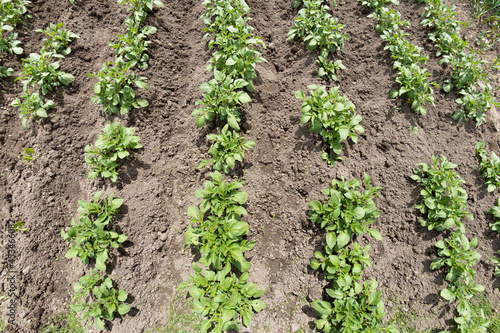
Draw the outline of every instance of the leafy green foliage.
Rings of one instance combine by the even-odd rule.
[[[104,320],[111,321],[114,319],[116,311],[121,315],[127,314],[130,310],[130,306],[124,303],[128,299],[128,294],[122,290],[117,291],[113,285],[113,281],[108,277],[104,278],[99,272],[93,270],[92,274],[88,274],[80,278],[78,282],[74,284],[73,288],[75,293],[70,306],[71,310],[84,313],[83,320],[86,321],[92,317],[97,328],[104,331]],[[90,297],[90,302],[85,300]]]
[[[361,289],[355,290],[351,288],[350,292],[339,295],[332,296],[334,301],[330,302],[318,300],[312,302],[312,306],[320,317],[315,322],[317,329],[327,333],[333,332],[346,333],[361,332],[374,333],[378,332],[397,333],[398,331],[393,325],[382,327],[382,319],[385,315],[383,302],[381,299],[381,291],[376,291],[378,284],[375,280],[362,283]]]
[[[439,269],[445,266],[449,269],[445,279],[451,282],[447,287],[441,291],[440,295],[450,302],[458,300],[457,310],[460,315],[454,319],[458,326],[457,328],[458,332],[487,332],[484,330],[488,327],[489,323],[484,316],[477,318],[472,317],[471,305],[468,301],[479,292],[485,291],[483,285],[475,284],[474,280],[476,271],[472,267],[480,259],[481,255],[472,249],[477,246],[477,237],[469,242],[462,230],[458,229],[447,239],[436,242],[439,257],[431,263],[430,269]]]
[[[288,39],[293,40],[299,37],[303,38],[309,50],[320,49],[320,56],[317,62],[321,66],[317,76],[323,77],[324,75],[330,79],[337,80],[335,70],[340,68],[345,69],[339,60],[332,62],[327,62],[329,53],[335,53],[338,49],[343,50],[345,42],[349,40],[349,36],[344,31],[344,25],[338,23],[338,19],[331,16],[328,12],[329,8],[323,4],[323,0],[303,0],[304,7],[298,13],[298,17],[294,20],[294,25],[288,33]]]
[[[226,124],[219,135],[215,134],[206,135],[208,139],[215,142],[211,146],[208,153],[214,157],[211,159],[203,160],[199,165],[200,168],[208,164],[214,164],[214,169],[218,171],[222,170],[226,173],[229,173],[235,166],[236,161],[242,162],[245,155],[245,150],[251,149],[255,146],[255,142],[251,140],[247,140],[245,141],[243,137],[240,137],[236,131],[232,131],[228,129],[228,125]]]
[[[208,318],[204,320],[201,326],[201,332],[205,332],[209,331],[214,333],[226,331],[233,329],[237,331],[242,330],[239,321],[242,320],[245,327],[249,327],[252,317],[254,311],[259,312],[266,307],[265,303],[259,299],[263,294],[265,290],[259,290],[255,284],[247,281],[249,276],[247,272],[243,273],[239,278],[232,272],[230,264],[226,264],[222,270],[214,271],[206,270],[202,273],[202,269],[193,263],[192,267],[195,271],[194,276],[190,276],[190,282],[183,282],[178,289],[182,290],[189,289],[189,293],[193,300],[194,311]]]
[[[485,142],[477,142],[475,145],[477,158],[479,159],[479,170],[486,183],[488,192],[492,192],[496,189],[500,187],[500,159],[493,151],[489,160],[488,161],[487,153],[485,149]]]
[[[219,71],[214,70],[214,79],[202,84],[200,87],[205,93],[202,100],[198,100],[195,105],[202,105],[195,109],[191,115],[196,118],[196,125],[201,128],[206,122],[211,121],[217,116],[223,121],[227,121],[227,125],[236,130],[240,130],[239,123],[241,122],[239,108],[241,104],[250,102],[252,100],[247,93],[238,89],[245,87],[248,83],[242,79],[238,79],[234,80],[231,76]]]
[[[84,264],[89,263],[89,259],[95,259],[97,269],[104,271],[106,270],[106,260],[108,259],[110,248],[116,248],[127,239],[127,236],[119,234],[115,231],[104,230],[113,216],[117,214],[119,209],[123,202],[123,199],[114,199],[112,193],[107,200],[105,199],[98,203],[101,193],[99,190],[94,196],[94,202],[87,202],[80,199],[78,211],[80,214],[78,220],[72,219],[71,226],[67,232],[61,229],[61,236],[66,242],[70,243],[71,247],[65,255],[66,258],[72,258],[79,257]]]
[[[140,69],[144,70],[148,68],[149,55],[146,53],[147,47],[151,42],[145,39],[150,35],[156,33],[156,28],[152,26],[147,26],[143,28],[140,28],[140,24],[130,18],[126,18],[125,23],[127,26],[127,33],[118,36],[118,43],[114,43],[110,42],[110,46],[116,50],[116,55],[128,60],[130,68],[136,66]]]
[[[436,156],[432,156],[433,161],[433,165],[422,163],[418,164],[419,168],[414,170],[414,174],[411,178],[422,185],[423,189],[420,192],[423,202],[415,207],[423,214],[427,216],[427,220],[421,219],[420,223],[429,230],[436,228],[439,232],[456,226],[460,229],[464,230],[464,225],[461,219],[465,217],[473,220],[473,216],[466,209],[467,193],[462,187],[464,180],[452,170],[458,166],[450,162],[443,156],[441,156],[441,164]]]
[[[429,82],[430,73],[420,66],[428,61],[428,57],[421,54],[421,48],[410,43],[405,37],[409,35],[403,31],[402,28],[411,26],[409,22],[401,19],[401,13],[384,6],[391,1],[375,1],[371,2],[365,1],[361,1],[364,6],[374,9],[374,12],[368,16],[376,18],[378,22],[375,27],[376,31],[381,34],[381,38],[389,44],[383,48],[390,51],[394,61],[394,68],[398,69],[398,76],[396,81],[402,87],[390,90],[390,96],[394,98],[400,96],[406,99],[411,103],[411,107],[414,111],[423,115],[427,114],[426,102],[434,106],[434,101],[432,85],[438,87],[436,83]]]
[[[62,28],[64,23],[54,24],[52,22],[46,30],[40,29],[34,31],[39,32],[45,33],[48,37],[43,39],[44,43],[43,49],[47,50],[56,54],[60,54],[65,56],[71,53],[71,48],[67,46],[75,39],[79,39],[79,36],[69,30]]]
[[[439,269],[444,266],[448,266],[449,270],[448,274],[446,276],[446,280],[453,281],[466,276],[474,276],[475,272],[471,267],[480,259],[481,255],[472,249],[477,246],[477,238],[475,238],[469,242],[465,235],[460,230],[456,230],[452,235],[452,237],[444,240],[438,241],[435,245],[438,249],[439,258],[433,261],[430,266],[431,270]]]
[[[93,202],[89,202],[82,200],[77,201],[79,205],[78,209],[78,213],[83,217],[88,217],[93,214],[97,215],[97,219],[94,221],[96,224],[100,224],[107,225],[111,219],[113,217],[119,212],[119,208],[123,205],[123,199],[114,199],[114,193],[110,194],[108,199],[104,199],[99,202],[100,197],[102,193],[101,191],[97,191],[93,198]]]
[[[128,4],[127,10],[132,12],[132,18],[138,23],[143,23],[146,19],[148,11],[152,11],[154,5],[160,7],[164,7],[164,4],[159,0],[118,0],[118,5]]]
[[[138,76],[136,77],[135,73],[129,71],[134,61],[124,63],[122,57],[118,57],[115,62],[107,62],[103,64],[103,68],[96,74],[88,74],[88,77],[96,77],[100,80],[94,86],[95,95],[91,97],[91,103],[103,104],[103,110],[111,114],[115,114],[119,111],[122,115],[127,113],[133,108],[145,107],[149,105],[148,101],[144,99],[136,100],[136,93],[132,86],[134,85],[147,91],[148,87],[146,81],[147,77]]]
[[[227,75],[233,76],[233,80],[242,79],[247,83],[245,88],[252,93],[254,89],[253,80],[257,75],[255,69],[256,63],[267,61],[261,56],[261,52],[254,48],[258,45],[265,47],[261,37],[257,37],[252,32],[253,28],[245,23],[251,19],[245,16],[250,10],[244,1],[211,0],[203,2],[207,9],[202,18],[206,26],[204,38],[211,38],[208,44],[209,48],[217,47],[217,48],[206,69],[212,71],[218,70]]]
[[[426,18],[422,21],[422,25],[434,28],[433,32],[429,34],[429,39],[434,42],[439,51],[437,53],[438,56],[443,55],[443,59],[439,63],[448,64],[451,70],[451,81],[448,80],[442,88],[447,92],[451,91],[455,87],[460,95],[463,95],[455,101],[461,106],[452,117],[460,122],[466,117],[476,122],[476,127],[482,124],[486,119],[486,113],[494,106],[500,106],[500,105],[493,96],[485,60],[480,58],[473,50],[467,47],[468,42],[461,38],[459,33],[461,27],[464,23],[456,20],[457,11],[455,5],[447,5],[441,0],[425,0],[426,6],[423,16]],[[496,62],[488,68],[495,68]],[[470,53],[465,52],[468,48]]]
[[[491,230],[496,231],[500,233],[500,199],[498,199],[497,205],[492,207],[488,212],[489,213],[493,215],[497,220],[495,222],[491,222],[489,225]],[[500,257],[491,257],[490,259],[493,263],[495,266],[494,271],[494,275],[496,276],[500,276]],[[499,256],[500,255],[500,251],[498,251]]]
[[[26,163],[29,163],[34,160],[33,156],[32,156],[35,152],[36,151],[32,148],[27,147],[25,148],[24,148],[21,154],[22,157]]]
[[[115,122],[105,126],[103,130],[103,134],[100,134],[94,145],[89,145],[85,147],[86,156],[85,160],[89,167],[89,178],[94,180],[97,176],[108,177],[114,182],[117,180],[118,174],[117,170],[118,164],[118,159],[122,159],[130,155],[129,150],[134,149],[139,149],[143,147],[139,142],[140,138],[133,135],[136,129],[121,126],[119,122]]]
[[[303,101],[301,112],[301,124],[311,122],[310,131],[319,133],[323,139],[336,156],[323,152],[322,158],[326,160],[333,165],[335,161],[341,159],[338,155],[340,155],[342,148],[342,143],[349,137],[355,144],[358,140],[355,131],[361,132],[365,131],[360,124],[362,117],[355,112],[355,105],[345,96],[339,95],[339,87],[334,87],[328,92],[324,86],[310,85],[307,87],[311,90],[311,95],[308,97],[300,90],[295,93],[295,97]]]
[[[212,181],[205,181],[205,189],[200,189],[195,192],[195,197],[203,199],[199,207],[189,206],[188,213],[190,220],[195,226],[190,225],[186,234],[186,245],[194,245],[198,247],[202,256],[199,263],[205,266],[210,266],[217,270],[221,270],[226,262],[233,264],[242,272],[248,271],[250,264],[243,256],[243,252],[253,248],[256,242],[248,242],[242,238],[248,233],[248,224],[240,219],[243,216],[248,214],[243,206],[247,199],[247,193],[239,190],[243,185],[243,181],[228,183],[222,180],[222,174],[216,171],[210,174]]]
[[[11,54],[13,53],[18,55],[22,54],[23,50],[20,45],[21,41],[17,40],[18,34],[13,32],[16,25],[22,22],[23,17],[32,17],[26,13],[28,12],[26,5],[30,3],[30,1],[22,0],[12,0],[8,1],[0,1],[0,52],[7,52]],[[6,69],[1,71],[3,74],[12,74],[10,69]],[[6,76],[8,75],[1,75]]]
[[[71,74],[63,72],[59,70],[60,65],[58,61],[51,62],[53,59],[64,58],[64,56],[42,49],[41,54],[31,53],[28,59],[23,59],[23,69],[16,81],[20,79],[26,92],[28,86],[34,87],[37,83],[42,90],[42,94],[45,95],[61,84],[66,85],[74,81],[74,76]]]
[[[323,194],[328,195],[328,203],[322,204],[318,201],[312,201],[309,206],[310,210],[308,214],[311,221],[318,224],[327,231],[326,239],[328,247],[337,252],[358,236],[367,232],[373,237],[379,240],[381,239],[380,234],[376,229],[368,228],[380,214],[372,198],[378,197],[377,193],[383,188],[379,187],[371,187],[370,178],[366,173],[364,176],[364,192],[359,191],[360,185],[359,181],[355,179],[347,181],[333,179],[328,189],[323,190]]]
[[[10,104],[15,107],[18,107],[19,111],[19,115],[22,121],[22,125],[24,129],[29,129],[27,124],[30,118],[38,117],[43,118],[47,118],[47,111],[55,107],[54,101],[50,100],[44,102],[41,96],[36,92],[30,94],[25,89],[22,95],[16,99]]]

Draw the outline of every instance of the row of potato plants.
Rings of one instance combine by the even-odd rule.
[[[29,18],[32,16],[26,13],[28,12],[27,5],[31,2],[24,0],[13,0],[9,1],[0,1],[0,54],[4,52],[19,55],[23,53],[23,50],[21,46],[21,42],[17,39],[18,35],[14,30],[16,26],[22,22],[23,18]],[[6,77],[11,76],[15,71],[11,68],[7,68],[3,66],[0,66],[0,77]],[[0,57],[0,64],[2,60]]]
[[[23,128],[28,129],[28,122],[30,118],[46,118],[48,110],[55,107],[55,103],[51,100],[44,100],[44,96],[62,84],[67,85],[74,81],[74,75],[61,71],[58,59],[63,59],[72,51],[68,45],[74,40],[80,37],[72,32],[63,28],[63,23],[55,25],[51,23],[46,30],[40,29],[34,31],[41,32],[47,35],[40,53],[31,53],[28,58],[22,60],[22,70],[16,81],[20,80],[23,85],[23,94],[12,102],[11,105],[18,108]],[[33,91],[31,93],[29,87],[38,87],[41,92]]]
[[[370,245],[362,246],[356,241],[358,237],[367,233],[376,239],[381,240],[380,232],[370,226],[380,214],[373,200],[382,187],[372,187],[370,177],[365,173],[363,192],[358,180],[332,180],[329,188],[322,192],[329,197],[325,204],[315,200],[310,203],[308,215],[310,220],[326,230],[326,245],[323,251],[316,251],[310,265],[314,269],[321,269],[329,282],[325,290],[329,298],[325,300],[314,300],[312,305],[319,317],[315,322],[317,329],[326,332],[399,332],[394,325],[383,326],[382,319],[385,315],[383,302],[381,298],[382,291],[377,291],[378,284],[376,280],[363,281],[362,275],[365,268],[371,266],[369,255]],[[356,144],[358,132],[363,132],[360,115],[355,112],[355,106],[346,96],[339,93],[339,87],[332,87],[329,92],[326,87],[318,85],[309,85],[310,96],[300,90],[295,93],[296,98],[302,100],[301,115],[301,124],[310,123],[309,131],[319,133],[323,140],[329,147],[329,152],[324,151],[321,157],[332,165],[341,158],[342,143],[349,138]],[[344,43],[350,37],[343,32],[344,26],[328,14],[329,7],[321,1],[315,0],[295,1],[296,8],[303,3],[304,7],[300,10],[294,26],[288,34],[292,40],[297,36],[303,37],[310,50],[319,49],[320,55],[318,62],[320,66],[319,77],[326,76],[330,79],[337,80],[334,70],[334,64],[341,64],[339,59],[327,66],[325,60],[329,53],[339,48],[343,49]]]
[[[476,154],[479,161],[479,170],[487,186],[487,191],[492,192],[500,188],[500,158],[493,151],[488,160],[485,142],[477,142],[475,146],[476,150]],[[493,215],[495,219],[500,219],[500,198],[499,197],[497,204],[487,212]],[[500,257],[491,257],[490,259],[495,266],[494,271],[494,275],[500,277]],[[491,230],[496,231],[500,233],[500,220],[497,220],[489,224]],[[500,256],[500,249],[498,253]]]
[[[443,85],[443,89],[448,93],[454,88],[460,97],[456,101],[460,107],[452,117],[460,122],[466,117],[476,122],[476,127],[486,120],[486,113],[494,106],[500,107],[500,105],[493,96],[493,92],[487,72],[492,69],[500,69],[499,57],[491,66],[486,65],[487,61],[481,58],[479,54],[468,46],[468,42],[461,38],[460,33],[461,27],[465,24],[455,19],[458,14],[454,5],[447,5],[441,0],[421,0],[426,4],[425,11],[422,15],[425,19],[420,23],[424,26],[434,29],[428,36],[438,49],[436,56],[443,56],[439,63],[448,65],[451,71],[451,80],[446,80]]]
[[[398,76],[395,81],[400,84],[400,88],[390,90],[390,96],[394,98],[399,96],[411,103],[411,108],[417,113],[424,115],[427,113],[426,102],[435,106],[432,86],[439,87],[436,83],[429,81],[430,73],[422,66],[429,60],[428,56],[421,54],[422,49],[409,42],[405,37],[409,35],[402,29],[411,25],[408,21],[401,18],[401,14],[396,10],[388,8],[389,4],[399,5],[398,0],[360,0],[363,6],[373,10],[369,17],[373,17],[378,20],[375,29],[387,43],[384,49],[389,50],[394,61],[394,68],[398,70]]]
[[[92,272],[81,277],[73,287],[75,294],[72,300],[71,309],[76,312],[83,312],[83,321],[93,318],[93,323],[101,330],[105,330],[105,321],[112,321],[116,314],[125,315],[130,311],[130,306],[124,303],[129,296],[125,291],[115,289],[116,283],[108,276],[104,275],[107,269],[106,264],[111,254],[111,248],[118,248],[120,243],[127,241],[126,236],[108,228],[110,220],[118,213],[123,203],[123,199],[115,199],[112,192],[108,199],[99,200],[102,192],[98,191],[94,196],[93,202],[79,201],[78,218],[72,220],[70,229],[61,231],[61,235],[71,247],[64,257],[69,258],[79,257],[84,264],[95,263],[95,267]],[[129,86],[133,83],[140,88],[147,89],[146,78],[135,75],[131,70],[134,67],[145,70],[147,66],[148,56],[144,52],[149,42],[145,38],[156,31],[156,28],[148,26],[143,28],[139,26],[146,20],[148,10],[152,10],[153,5],[164,6],[160,1],[141,0],[143,1],[123,0],[119,4],[128,3],[132,15],[124,21],[127,28],[126,34],[118,36],[118,43],[110,43],[111,47],[116,48],[116,62],[106,62],[102,70],[95,74],[89,74],[89,77],[97,76],[100,80],[94,87],[95,96],[90,100],[103,104],[104,112],[127,114],[131,107],[148,106],[147,100],[135,101],[135,91]],[[130,156],[130,150],[142,148],[139,137],[133,135],[136,129],[123,127],[118,120],[106,125],[94,144],[85,147],[85,160],[89,169],[88,175],[91,180],[100,177],[109,178],[113,183],[118,180],[118,160]]]
[[[213,71],[214,78],[200,86],[204,93],[203,98],[195,103],[200,106],[191,113],[198,127],[215,120],[216,124],[223,126],[220,134],[208,134],[207,139],[213,142],[208,152],[213,158],[201,161],[199,168],[213,163],[214,172],[210,173],[211,180],[205,182],[204,189],[195,190],[195,196],[203,201],[197,206],[189,206],[187,214],[191,223],[186,233],[186,246],[191,245],[202,254],[198,264],[192,263],[194,274],[189,277],[189,281],[182,282],[178,289],[188,291],[193,300],[194,311],[203,317],[201,331],[223,332],[233,329],[240,332],[242,322],[244,326],[249,327],[254,312],[258,312],[265,308],[265,303],[260,299],[264,292],[248,281],[250,265],[243,254],[255,246],[256,241],[248,242],[245,238],[249,229],[248,223],[241,219],[248,213],[244,207],[248,197],[247,193],[239,189],[244,185],[244,180],[224,181],[223,173],[230,173],[235,167],[236,161],[243,162],[245,151],[254,147],[255,143],[251,140],[246,140],[238,134],[241,121],[240,105],[252,101],[243,88],[250,92],[254,91],[253,80],[256,76],[255,67],[256,63],[265,61],[255,46],[264,44],[261,38],[253,35],[253,28],[245,23],[251,18],[245,16],[251,11],[243,0],[205,0],[206,11],[201,17],[205,23],[204,38],[209,38],[208,47],[215,50],[206,70]]]
[[[486,332],[489,322],[482,311],[479,316],[472,316],[471,300],[476,294],[484,292],[485,287],[475,282],[476,271],[472,268],[482,256],[474,250],[478,242],[477,238],[470,240],[466,237],[466,228],[462,219],[466,217],[473,221],[473,215],[466,210],[467,193],[462,185],[466,182],[453,170],[458,166],[450,162],[442,155],[440,162],[438,157],[432,156],[433,164],[419,163],[411,178],[423,187],[420,192],[423,201],[415,207],[426,217],[419,222],[429,230],[443,231],[448,236],[444,239],[439,241],[435,244],[437,251],[438,258],[433,261],[430,266],[431,270],[445,269],[447,285],[440,293],[441,297],[451,303],[456,301],[458,315],[453,319],[457,325],[453,331],[443,331],[442,333],[456,332],[461,333]]]

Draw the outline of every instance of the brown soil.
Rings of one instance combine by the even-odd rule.
[[[365,271],[365,278],[377,278],[390,316],[399,311],[420,313],[419,329],[442,328],[452,323],[453,309],[438,294],[445,284],[442,272],[430,271],[429,266],[435,255],[432,245],[444,235],[421,228],[415,205],[419,200],[419,189],[409,177],[418,162],[431,162],[431,155],[444,155],[457,165],[469,195],[468,208],[476,220],[466,222],[467,237],[479,237],[478,251],[483,255],[477,267],[477,280],[486,287],[486,295],[497,308],[500,295],[489,258],[500,249],[500,238],[487,227],[493,217],[485,212],[496,202],[496,194],[487,192],[478,170],[474,147],[476,141],[486,141],[488,151],[500,151],[498,113],[491,112],[488,121],[478,129],[469,121],[458,124],[451,117],[456,108],[455,95],[436,91],[436,107],[430,107],[427,117],[418,117],[402,101],[389,98],[388,91],[395,86],[396,74],[382,40],[374,30],[374,21],[356,0],[340,1],[334,12],[351,37],[343,53],[337,55],[348,69],[339,73],[340,90],[355,103],[365,129],[357,144],[345,144],[342,160],[332,167],[319,157],[325,148],[318,135],[308,133],[308,127],[299,123],[301,102],[293,97],[296,90],[307,90],[307,85],[322,82],[317,79],[316,53],[307,51],[303,43],[286,41],[296,13],[290,1],[248,0],[256,35],[263,37],[267,47],[262,54],[269,62],[256,65],[259,73],[251,103],[244,108],[244,136],[255,141],[257,146],[247,153],[244,166],[237,172],[246,181],[249,239],[257,241],[257,246],[246,254],[251,262],[250,279],[267,292],[262,296],[268,308],[255,315],[248,332],[313,331],[315,316],[309,302],[321,297],[326,279],[308,266],[314,252],[324,246],[324,233],[309,221],[306,214],[310,200],[325,200],[321,192],[333,178],[361,178],[365,172],[372,176],[372,184],[385,188],[376,202],[383,214],[374,224],[382,233],[382,242],[362,238],[361,243],[370,243],[373,266]],[[88,180],[83,148],[96,140],[104,125],[101,106],[90,104],[94,79],[87,78],[87,73],[98,71],[104,62],[115,57],[108,44],[126,29],[122,23],[128,12],[114,1],[77,0],[74,6],[66,0],[33,0],[29,8],[33,17],[17,27],[24,49],[24,57],[41,49],[43,35],[33,31],[59,21],[82,37],[73,44],[73,51],[61,64],[61,68],[75,76],[75,82],[48,95],[57,104],[43,123],[30,122],[30,131],[23,130],[16,109],[9,105],[21,92],[21,86],[11,78],[1,81],[0,109],[0,218],[23,220],[30,231],[18,235],[16,268],[19,299],[16,318],[20,332],[36,332],[58,313],[68,311],[74,282],[90,268],[64,257],[67,247],[60,235],[61,228],[68,226],[80,200],[90,200],[98,189],[124,199],[124,206],[113,226],[130,238],[114,255],[108,272],[130,296],[131,313],[115,320],[109,328],[113,332],[143,332],[171,323],[173,312],[181,312],[175,288],[191,274],[192,252],[183,247],[187,207],[200,202],[193,195],[208,177],[208,167],[198,171],[197,164],[207,156],[209,144],[204,136],[219,129],[207,126],[199,130],[190,115],[201,95],[199,85],[212,77],[204,68],[211,54],[202,38],[204,25],[199,17],[205,10],[200,0],[163,0],[165,7],[150,14],[147,23],[158,28],[150,46],[150,67],[142,73],[149,78],[149,90],[141,95],[150,101],[150,106],[119,117],[126,126],[134,126],[144,147],[121,165],[119,182]],[[449,71],[437,64],[434,47],[426,38],[428,32],[419,23],[424,6],[411,1],[402,3],[397,9],[413,24],[409,38],[432,57],[427,66],[437,83],[449,77]],[[36,152],[31,166],[22,161],[21,150],[32,146]],[[2,290],[6,291],[7,253],[2,250]],[[21,57],[6,56],[3,62],[19,71]],[[474,44],[475,29],[465,29],[464,34]],[[2,223],[2,249],[7,243],[7,227]],[[499,51],[498,46],[484,55],[490,61]],[[492,86],[500,87],[500,77],[492,75]],[[418,135],[413,134],[409,126],[419,126]]]

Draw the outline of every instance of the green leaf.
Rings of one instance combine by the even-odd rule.
[[[378,230],[371,228],[370,227],[369,232],[370,236],[374,238],[379,241],[383,240],[382,239],[380,232]]]
[[[68,73],[63,73],[63,74],[59,76],[59,80],[62,84],[67,85],[72,82],[74,81],[74,76]]]
[[[339,248],[343,248],[346,244],[347,245],[350,240],[350,238],[348,234],[344,232],[342,232],[338,234],[337,239],[337,245]]]

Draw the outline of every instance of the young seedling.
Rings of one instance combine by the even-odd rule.
[[[93,222],[97,225],[107,225],[111,219],[119,212],[119,208],[123,205],[123,199],[114,199],[114,193],[110,194],[108,200],[104,199],[99,202],[100,197],[102,193],[101,191],[97,191],[93,198],[93,202],[88,202],[83,200],[79,200],[78,203],[80,206],[78,208],[78,213],[83,217],[92,217]]]
[[[140,138],[133,135],[136,129],[121,126],[119,122],[115,122],[104,126],[103,133],[99,136],[94,145],[89,145],[85,147],[86,155],[85,160],[89,168],[89,178],[94,179],[99,176],[103,177],[110,178],[112,182],[116,181],[118,177],[117,167],[119,166],[118,159],[122,159],[130,155],[129,150],[134,149],[139,149],[143,147],[139,142]]]
[[[235,161],[243,162],[245,154],[245,150],[251,149],[255,146],[255,142],[251,140],[244,140],[244,138],[239,136],[237,132],[229,130],[228,125],[226,124],[219,135],[215,134],[211,134],[207,135],[207,139],[214,141],[208,152],[214,158],[204,160],[200,163],[198,169],[208,164],[214,164],[214,169],[218,171],[222,170],[226,173],[229,173],[235,166]]]
[[[159,0],[118,0],[118,5],[128,4],[127,10],[132,12],[132,18],[138,23],[142,23],[146,20],[147,12],[153,10],[153,5],[163,8],[164,4]]]
[[[35,153],[35,150],[31,148],[27,147],[22,151],[21,155],[23,158],[25,162],[29,164],[30,162],[34,160],[35,159],[31,156]]]

